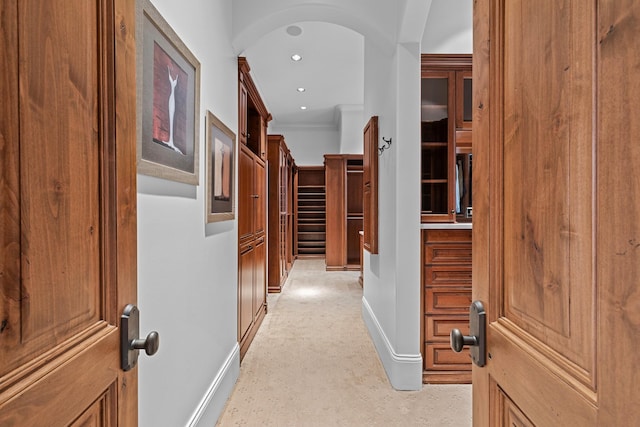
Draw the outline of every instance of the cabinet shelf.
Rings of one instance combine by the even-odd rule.
[[[326,224],[325,220],[326,214],[326,204],[324,167],[298,167],[297,204],[296,216],[297,224],[297,252],[298,256],[323,256],[326,251]]]

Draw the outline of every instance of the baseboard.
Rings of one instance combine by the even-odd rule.
[[[236,343],[225,362],[217,374],[188,423],[187,427],[209,426],[215,425],[222,412],[239,376],[240,366],[240,349],[238,344]]]
[[[363,296],[362,303],[362,312],[363,318],[381,361],[391,384],[394,389],[399,390],[408,390],[413,391],[422,389],[422,380],[423,362],[421,354],[413,355],[402,355],[395,352],[390,342],[370,306]]]

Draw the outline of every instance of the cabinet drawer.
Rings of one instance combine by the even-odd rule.
[[[444,264],[448,263],[463,264],[467,264],[471,265],[472,261],[472,245],[470,241],[469,243],[433,244],[429,244],[425,245],[424,260],[425,264]]]
[[[424,269],[424,275],[423,280],[425,286],[454,286],[463,287],[467,286],[471,287],[472,283],[472,266],[450,265],[438,265],[436,266],[426,266]]]
[[[453,316],[431,315],[427,315],[425,319],[425,340],[431,342],[439,342],[450,343],[450,331],[455,328],[459,329],[464,335],[469,335],[469,320],[467,316]]]
[[[471,289],[447,288],[426,288],[424,306],[426,314],[468,314],[471,301]]]
[[[423,241],[425,244],[440,243],[450,243],[455,242],[468,243],[472,242],[472,229],[431,229],[429,230],[423,230]]]
[[[471,360],[469,350],[465,349],[459,353],[454,352],[447,343],[425,343],[425,370],[471,370]]]

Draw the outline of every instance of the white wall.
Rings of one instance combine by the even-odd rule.
[[[375,114],[380,116],[380,137],[393,138],[393,145],[379,159],[379,255],[372,255],[365,251],[364,262],[364,279],[363,316],[392,385],[399,389],[419,389],[421,385],[422,359],[420,353],[420,204],[420,53],[472,53],[472,0],[435,0],[425,2],[409,0],[399,27],[399,41],[392,58],[366,43],[365,56],[365,117]],[[416,31],[421,27],[415,19],[415,15],[429,11],[421,41]]]
[[[285,137],[285,141],[292,154],[297,166],[322,166],[324,163],[324,153],[338,153],[340,140],[339,131],[333,127],[280,127],[273,125],[268,130],[270,134],[281,134]]]
[[[331,127],[310,127],[270,124],[268,131],[271,134],[280,134],[284,135],[286,143],[290,150],[295,161],[298,166],[322,166],[324,162],[324,154],[363,154],[363,140],[362,132],[366,121],[363,117],[363,105],[342,105],[337,108],[337,113],[339,117],[337,128]]]
[[[196,187],[146,176],[138,175],[138,304],[141,315],[141,334],[157,329],[160,335],[160,349],[154,357],[140,356],[139,363],[139,423],[140,427],[214,426],[240,371],[236,332],[237,316],[237,220],[205,225],[205,203],[204,118],[206,110],[210,110],[237,134],[237,58],[231,47],[231,0],[190,0],[187,4],[170,0],[152,0],[158,10],[201,63],[200,148],[200,185]]]
[[[379,146],[383,138],[392,139],[392,146],[379,157],[379,254],[373,255],[365,250],[364,263],[364,279],[363,316],[391,383],[398,390],[417,390],[421,388],[422,358],[420,354],[420,314],[419,175],[419,102],[420,66],[419,43],[399,45],[392,59],[369,44],[365,49],[365,116],[379,115]]]
[[[429,15],[423,35],[421,49],[422,53],[443,54],[460,54],[473,52],[473,33],[472,29],[473,13],[473,0],[432,0]]]
[[[339,115],[340,148],[338,153],[345,154],[362,154],[364,146],[363,143],[363,130],[367,120],[364,119],[364,109],[363,105],[341,105],[337,107]]]

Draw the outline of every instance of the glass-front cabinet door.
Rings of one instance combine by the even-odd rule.
[[[471,55],[455,55],[429,54],[422,56],[421,85],[421,219],[422,223],[437,222],[472,222],[472,120],[473,116]]]
[[[430,72],[423,74],[421,88],[421,211],[423,222],[442,222],[453,221],[455,217],[455,211],[451,183],[454,178],[453,171],[455,149],[452,143],[454,135],[454,126],[453,119],[455,111],[453,108],[455,92],[455,72]]]

